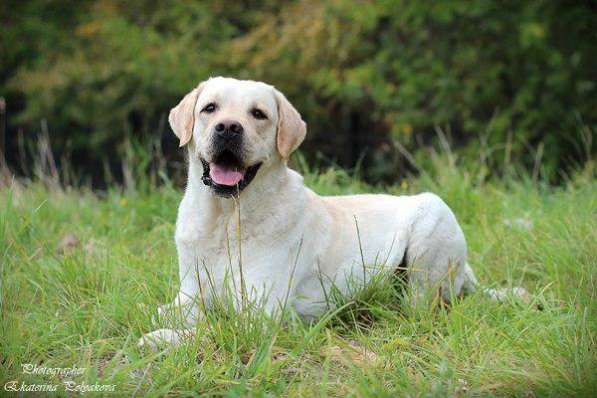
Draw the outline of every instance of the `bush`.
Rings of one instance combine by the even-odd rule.
[[[166,3],[147,1],[130,4],[112,0],[86,2],[42,1],[8,3],[3,10],[3,59],[1,69],[8,77],[0,81],[0,87],[8,101],[10,139],[19,126],[32,135],[43,118],[49,122],[52,143],[60,149],[72,148],[75,158],[88,167],[118,152],[113,150],[132,137],[142,140],[170,137],[166,123],[167,112],[197,81],[219,74],[264,80],[281,88],[300,109],[310,128],[304,150],[313,161],[315,153],[353,168],[361,159],[364,175],[372,180],[395,179],[406,166],[396,147],[412,152],[436,141],[438,127],[462,156],[476,160],[481,150],[494,152],[491,173],[500,173],[503,162],[513,161],[532,169],[540,159],[545,176],[556,179],[561,168],[592,156],[592,148],[581,140],[592,136],[597,122],[596,68],[595,6],[588,2],[542,1],[517,1],[495,2],[485,0],[423,3],[410,0],[370,2],[334,1],[246,1],[241,5],[224,5],[217,2]]]

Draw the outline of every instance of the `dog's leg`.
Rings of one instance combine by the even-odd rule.
[[[157,309],[158,315],[158,319],[153,319],[153,324],[158,325],[164,321],[178,325],[182,325],[185,327],[192,327],[198,321],[199,315],[199,308],[196,297],[192,297],[180,290],[173,302],[169,303],[170,304],[159,305]]]
[[[194,335],[194,327],[201,317],[200,304],[205,305],[209,302],[208,297],[202,297],[199,283],[201,271],[195,266],[197,255],[193,245],[177,240],[177,245],[179,261],[179,267],[180,289],[177,295],[171,303],[158,306],[158,319],[152,318],[154,327],[163,327],[142,336],[138,343],[139,347],[148,347],[156,351],[160,346],[169,344],[178,345],[186,338]]]
[[[471,269],[466,267],[466,241],[454,215],[447,205],[438,196],[431,194],[420,194],[418,212],[412,225],[407,250],[407,272],[413,307],[418,305],[422,301],[441,299],[448,302],[453,296],[459,296],[465,288],[464,283],[467,273]]]
[[[530,301],[530,295],[523,287],[501,288],[496,289],[490,288],[484,288],[480,287],[474,274],[468,263],[466,263],[464,272],[465,278],[463,285],[463,294],[471,294],[479,288],[490,298],[494,301],[502,302],[510,298],[516,298],[520,299],[524,302]]]
[[[462,293],[466,295],[472,293],[477,289],[478,283],[473,271],[469,264],[465,263],[462,275],[463,279],[462,288]]]
[[[175,327],[189,328],[196,324],[200,315],[200,307],[209,303],[210,291],[199,287],[200,280],[205,280],[205,272],[203,267],[199,265],[199,257],[196,247],[196,242],[193,241],[189,242],[177,236],[176,240],[179,263],[179,276],[180,286],[178,294],[171,303],[158,306],[158,321],[165,320],[175,324]]]
[[[419,214],[412,228],[412,234],[409,241],[407,258],[409,283],[414,305],[426,298],[434,299],[438,297],[449,302],[451,298],[474,292],[479,286],[473,271],[466,261],[466,244],[464,236],[453,213],[439,197],[431,194],[422,194],[419,209]],[[509,297],[518,298],[528,302],[528,294],[525,289],[518,287],[513,288],[491,289],[483,288],[484,293],[496,301],[503,301]]]
[[[245,280],[245,292],[237,291],[235,294],[234,307],[237,312],[248,310],[253,311],[262,311],[266,316],[273,317],[277,316],[284,306],[286,295],[278,289],[276,284],[260,282],[254,282],[250,280]]]
[[[198,321],[201,315],[196,304],[196,298],[190,297],[181,291],[177,296],[172,303],[164,305],[158,306],[158,319],[153,319],[154,326],[162,325],[166,324],[172,328],[161,328],[146,334],[141,337],[138,342],[138,347],[143,348],[147,348],[156,351],[169,345],[174,346],[180,345],[183,341],[195,335],[195,330],[193,327]]]
[[[234,287],[235,300],[234,302],[236,311],[243,311],[247,309],[252,310],[263,311],[264,315],[274,318],[281,314],[283,311],[293,306],[296,286],[304,276],[298,272],[293,272],[294,265],[291,263],[287,266],[282,265],[296,260],[293,258],[282,258],[278,261],[275,261],[276,267],[267,268],[250,271],[244,274],[242,284],[239,275]]]

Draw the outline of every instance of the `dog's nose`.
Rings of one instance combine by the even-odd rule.
[[[223,121],[216,124],[215,129],[216,133],[223,138],[235,138],[239,136],[243,133],[243,128],[241,124],[235,121]]]

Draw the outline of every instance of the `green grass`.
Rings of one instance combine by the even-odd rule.
[[[120,396],[388,396],[591,396],[597,389],[596,321],[595,282],[597,266],[597,185],[591,173],[580,174],[560,188],[550,188],[523,178],[482,183],[476,174],[452,167],[439,167],[433,177],[427,174],[386,190],[399,195],[430,190],[442,196],[455,212],[469,241],[469,259],[481,283],[488,286],[522,285],[532,293],[532,303],[493,302],[479,293],[455,303],[448,309],[436,308],[414,313],[401,304],[400,292],[391,281],[382,281],[353,300],[346,300],[344,307],[309,325],[291,318],[281,325],[256,314],[209,313],[208,321],[198,326],[198,336],[177,349],[156,354],[139,351],[135,342],[144,333],[153,330],[151,318],[158,304],[170,302],[177,290],[177,258],[173,240],[174,220],[182,191],[169,186],[125,193],[115,189],[99,196],[85,189],[49,190],[40,182],[0,189],[0,273],[1,277],[0,382],[61,383],[59,376],[23,374],[21,364],[32,363],[48,367],[79,367],[87,370],[74,380],[78,383],[116,385],[113,395]],[[321,194],[332,194],[382,190],[355,180],[343,172],[331,170],[320,175],[308,172],[305,182]],[[70,250],[59,250],[61,239],[71,233],[80,241]],[[508,220],[524,219],[523,225],[507,225]]]

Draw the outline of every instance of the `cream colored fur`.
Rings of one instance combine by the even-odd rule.
[[[327,310],[326,291],[333,284],[347,295],[353,286],[365,283],[377,272],[392,271],[401,264],[408,266],[407,277],[414,303],[425,297],[439,296],[446,300],[472,290],[477,282],[466,260],[467,250],[464,235],[452,211],[438,196],[428,192],[412,196],[366,195],[321,197],[305,186],[300,175],[286,166],[287,157],[304,139],[306,127],[299,114],[278,90],[264,83],[223,78],[212,78],[198,86],[173,109],[169,120],[182,145],[187,145],[189,162],[188,183],[178,211],[175,237],[179,261],[180,291],[172,304],[159,311],[176,308],[184,314],[186,328],[157,330],[143,337],[139,342],[155,348],[162,342],[177,343],[192,332],[193,323],[201,322],[200,308],[204,303],[208,308],[218,294],[222,296],[226,282],[235,296],[237,307],[241,305],[241,278],[239,264],[242,252],[243,281],[249,300],[262,299],[266,312],[276,314],[288,296],[288,305],[305,318],[319,317]],[[226,118],[238,120],[244,127],[246,164],[263,163],[255,178],[237,199],[216,196],[201,180],[203,171],[200,157],[208,159],[213,149],[213,125]],[[249,109],[256,105],[267,112],[268,121],[250,118]],[[218,102],[218,111],[209,115],[199,112],[208,102]],[[363,273],[363,258],[367,268]]]

